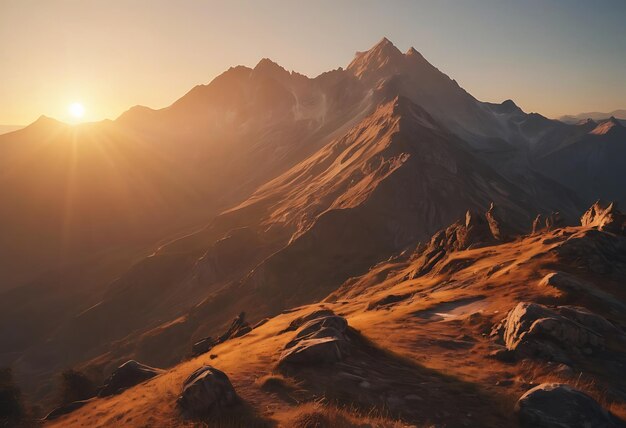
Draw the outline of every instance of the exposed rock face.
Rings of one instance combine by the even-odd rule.
[[[523,426],[537,428],[612,428],[623,427],[624,424],[602,407],[593,399],[587,395],[564,384],[549,384],[545,383],[533,388],[525,393],[518,401],[516,405],[516,410]]]
[[[317,318],[311,319],[301,325],[294,338],[286,345],[284,350],[280,357],[279,365],[294,364],[309,364],[332,363],[342,360],[350,353],[350,340],[348,336],[348,325],[345,318],[332,314],[333,315],[323,315]]]
[[[202,366],[191,374],[184,382],[182,392],[177,401],[180,407],[191,416],[199,416],[208,415],[219,411],[223,408],[237,403],[238,399],[237,395],[227,375],[221,371],[211,366]]]
[[[607,203],[597,201],[585,212],[581,218],[581,226],[594,227],[600,230],[618,234],[621,235],[626,235],[626,214],[623,214],[616,206],[615,202]]]
[[[129,388],[153,377],[163,372],[162,370],[145,365],[133,360],[129,360],[116,369],[107,380],[99,392],[98,396],[103,397],[117,394]]]
[[[560,306],[554,310],[539,304],[526,302],[520,302],[507,316],[494,330],[493,334],[500,336],[507,349],[514,352],[516,357],[538,357],[565,363],[569,362],[569,354],[591,353],[595,349],[603,348],[604,342],[604,334],[616,331],[615,327],[601,316],[592,313],[583,308],[568,306]]]
[[[245,320],[245,312],[241,312],[233,321],[227,331],[217,338],[209,337],[204,338],[193,344],[192,351],[193,355],[199,355],[207,352],[213,348],[213,347],[230,339],[242,336],[250,332],[252,328]]]

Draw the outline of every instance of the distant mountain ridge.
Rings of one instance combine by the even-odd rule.
[[[622,121],[626,121],[626,109],[619,109],[609,112],[605,113],[599,112],[592,112],[582,113],[574,115],[565,115],[558,118],[560,121],[571,124],[574,124],[582,120],[591,119],[597,121],[602,120],[606,120],[612,117],[616,118]]]

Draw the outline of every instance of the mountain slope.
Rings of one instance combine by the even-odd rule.
[[[385,409],[386,419],[370,421],[380,427],[413,424],[417,426],[517,426],[518,420],[513,410],[516,400],[533,386],[546,382],[561,382],[574,385],[623,417],[626,413],[625,400],[626,389],[621,372],[624,362],[623,326],[626,297],[620,284],[626,273],[626,262],[622,250],[626,242],[624,237],[587,225],[550,230],[520,237],[512,242],[449,251],[429,272],[415,275],[435,241],[415,251],[406,251],[380,263],[363,275],[352,279],[321,303],[294,308],[267,321],[247,334],[218,345],[209,353],[183,362],[162,375],[112,397],[95,399],[71,414],[51,422],[48,426],[106,426],[116,423],[144,425],[175,426],[184,423],[225,423],[219,416],[185,421],[175,401],[188,374],[204,364],[216,367],[226,372],[244,403],[225,416],[235,426],[300,426],[296,423],[312,411],[309,402],[324,397],[328,405],[313,407],[317,420],[332,416],[333,406],[350,406],[363,424],[376,409]],[[603,346],[583,353],[572,350],[567,364],[537,356],[503,361],[495,357],[502,348],[490,331],[522,301],[578,309],[589,321],[599,314],[606,314],[613,333],[605,333]],[[295,333],[290,327],[303,317],[321,309],[342,315],[354,330],[350,353],[339,362],[316,365],[301,364],[287,369],[279,364],[282,350]],[[610,273],[598,271],[600,264],[611,265]],[[581,265],[578,257],[583,254],[590,263]],[[559,340],[569,340],[564,333]]]
[[[252,68],[232,67],[208,85],[199,85],[166,109],[132,108],[115,121],[72,127],[44,119],[23,130],[0,137],[1,164],[10,168],[0,183],[20,203],[0,209],[3,221],[19,232],[5,237],[0,251],[14,258],[2,265],[5,278],[36,277],[34,281],[0,296],[0,325],[18,327],[0,329],[0,339],[6,343],[0,362],[14,365],[27,391],[37,398],[49,397],[53,374],[68,366],[80,366],[104,379],[120,361],[133,357],[158,366],[172,366],[188,353],[192,342],[224,331],[232,317],[245,310],[251,322],[329,296],[351,277],[365,275],[372,266],[428,240],[437,230],[463,216],[469,210],[483,212],[491,205],[516,234],[529,229],[535,215],[560,211],[568,220],[579,216],[581,206],[574,190],[565,188],[559,175],[550,179],[534,170],[533,157],[563,148],[563,136],[586,134],[582,129],[521,111],[511,100],[498,104],[480,102],[411,48],[405,55],[385,39],[368,51],[357,55],[346,70],[338,69],[312,79],[286,70],[266,58]],[[63,264],[55,257],[62,248]],[[610,131],[596,136],[604,141]],[[29,293],[40,297],[28,301]]]
[[[535,162],[539,169],[549,176],[575,190],[588,202],[599,198],[619,201],[626,204],[626,191],[623,185],[626,179],[622,161],[626,155],[626,127],[613,118],[599,123],[589,123],[584,133],[578,135],[577,139],[570,140],[558,148],[546,154],[537,157]]]

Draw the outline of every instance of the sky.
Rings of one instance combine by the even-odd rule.
[[[135,0],[0,0],[0,125],[26,125],[43,114],[65,121],[72,121],[68,106],[79,102],[85,109],[84,121],[113,119],[136,104],[157,108],[166,107],[196,85],[207,83],[234,64],[252,66],[265,56],[287,68],[311,76],[349,64],[356,50],[366,50],[385,36],[404,52],[412,45],[432,63],[480,100],[495,102],[512,99],[526,111],[535,111],[550,117],[589,111],[609,111],[626,107],[626,0],[585,1],[571,0],[476,0],[390,1],[348,0],[283,1]]]

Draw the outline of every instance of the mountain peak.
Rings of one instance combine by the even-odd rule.
[[[255,74],[261,74],[268,75],[274,77],[284,75],[289,75],[289,72],[284,68],[275,62],[268,58],[262,58],[256,65],[253,70]]]
[[[353,72],[358,78],[379,78],[381,72],[388,74],[391,72],[397,72],[404,64],[405,57],[399,49],[390,41],[384,36],[380,41],[369,50],[362,52],[357,52],[352,62],[348,65],[347,70]]]

